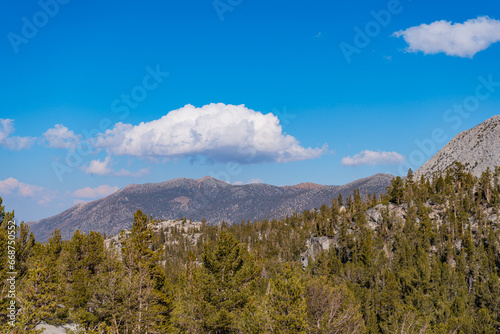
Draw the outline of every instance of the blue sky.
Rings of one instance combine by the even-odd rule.
[[[380,172],[404,175],[409,167],[416,169],[452,137],[498,113],[500,102],[500,42],[500,4],[492,1],[449,1],[407,0],[339,2],[325,1],[263,1],[259,0],[175,1],[137,1],[19,0],[0,3],[0,119],[0,195],[9,209],[15,209],[18,219],[36,220],[58,213],[79,202],[93,200],[132,183],[159,182],[180,177],[198,178],[209,175],[234,183],[263,182],[276,185],[289,185],[303,182],[342,184]]]

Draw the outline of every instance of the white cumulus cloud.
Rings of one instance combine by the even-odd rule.
[[[104,185],[100,185],[100,186],[93,188],[87,187],[80,189],[76,190],[73,194],[74,197],[81,198],[85,198],[90,199],[95,198],[104,197],[113,193],[119,190],[119,187],[115,186]]]
[[[63,148],[65,149],[70,148],[74,149],[80,140],[82,136],[77,135],[62,124],[56,124],[54,128],[48,129],[43,135],[43,136],[49,147],[56,148]]]
[[[28,137],[10,136],[14,131],[14,120],[10,119],[4,119],[0,118],[0,145],[10,150],[16,150],[29,149],[35,142],[36,138]]]
[[[342,158],[341,162],[343,166],[373,165],[372,166],[376,165],[399,164],[405,161],[405,157],[396,152],[386,152],[365,150],[351,157],[350,156]]]
[[[134,172],[124,169],[120,169],[119,171],[115,171],[112,167],[113,163],[110,156],[107,156],[103,161],[99,160],[92,160],[88,166],[83,168],[84,172],[87,174],[105,176],[131,177],[142,177],[148,174],[150,170],[149,168],[145,168],[138,171]]]
[[[434,22],[430,24],[424,24],[395,32],[393,36],[398,37],[402,36],[409,46],[405,51],[412,52],[417,52],[421,51],[427,54],[445,53],[446,55],[471,58],[477,53],[488,48],[492,44],[500,41],[500,21],[484,16],[468,20],[463,23],[454,23],[443,20]]]
[[[200,108],[189,105],[171,112],[159,119],[134,126],[130,124],[117,123],[113,129],[108,130],[98,136],[96,147],[105,148],[110,154],[152,158],[159,157],[170,158],[203,156],[214,162],[236,161],[242,163],[275,162],[285,162],[310,159],[319,157],[328,150],[326,144],[321,148],[305,148],[301,146],[297,139],[283,132],[278,117],[270,113],[265,115],[259,112],[247,108],[243,105],[228,105],[220,103],[206,105]],[[104,168],[96,164],[96,168]]]

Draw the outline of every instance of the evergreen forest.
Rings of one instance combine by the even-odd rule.
[[[83,233],[76,231],[70,240],[63,240],[57,229],[45,243],[39,243],[24,222],[11,228],[14,214],[0,198],[0,273],[2,294],[0,313],[1,333],[37,333],[35,326],[42,322],[54,325],[79,324],[74,332],[107,334],[198,333],[382,333],[493,334],[500,332],[500,168],[485,171],[479,179],[468,173],[460,163],[456,163],[445,172],[430,178],[415,178],[411,170],[405,178],[395,177],[384,195],[363,194],[358,191],[348,198],[335,198],[327,205],[277,220],[245,221],[231,225],[224,222],[216,226],[191,222],[188,217],[180,218],[178,224],[164,225],[146,212],[137,211],[130,219],[132,228],[111,239],[97,232]],[[9,323],[9,263],[8,245],[15,245],[15,326]],[[309,242],[319,237],[330,242],[331,247],[314,253],[305,267],[302,261]]]

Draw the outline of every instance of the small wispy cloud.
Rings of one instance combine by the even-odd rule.
[[[104,197],[109,195],[119,190],[119,187],[115,186],[103,185],[94,188],[88,187],[87,187],[74,191],[72,195],[74,197],[82,199],[82,198],[89,199]]]
[[[86,174],[97,175],[109,175],[113,173],[113,171],[111,167],[111,158],[112,157],[108,156],[102,161],[98,159],[96,160],[92,160],[87,168],[85,168],[85,172]]]
[[[9,194],[16,193],[23,197],[33,197],[43,190],[45,188],[38,186],[32,185],[21,182],[14,178],[10,177],[2,181],[0,179],[0,193]]]
[[[315,36],[314,34],[314,38],[317,39],[322,37],[323,33],[322,32],[318,32]]]
[[[111,157],[107,156],[103,161],[99,160],[92,160],[88,166],[83,168],[83,169],[86,174],[104,176],[130,177],[142,177],[148,174],[151,168],[145,168],[140,170],[136,172],[133,172],[123,168],[117,171],[113,170],[112,166],[113,164]]]
[[[40,186],[33,185],[21,182],[14,178],[11,177],[4,180],[0,180],[0,194],[17,196],[25,198],[37,198],[39,204],[44,205],[50,203],[55,197],[55,193]]]
[[[19,151],[19,150],[28,149],[35,143],[36,139],[32,137],[28,137],[10,136],[15,131],[14,126],[14,120],[10,119],[4,119],[0,118],[0,145],[10,150]]]
[[[235,185],[239,185],[250,184],[254,184],[263,183],[264,181],[262,179],[258,178],[251,178],[253,179],[249,179],[247,182],[237,181],[232,184]]]
[[[150,168],[145,168],[141,169],[136,172],[134,172],[123,168],[113,173],[112,176],[125,177],[142,177],[148,175],[150,171]]]
[[[482,16],[475,19],[468,20],[463,23],[454,23],[443,20],[434,22],[430,24],[424,24],[395,32],[392,36],[397,37],[403,37],[408,44],[406,52],[424,52],[424,54],[431,54],[444,53],[449,56],[466,57],[472,58],[477,53],[488,48],[494,43],[500,41],[500,21],[491,18],[487,16]]]
[[[264,181],[262,179],[258,178],[253,178],[249,180],[248,179],[247,184],[252,184],[263,183]]]
[[[357,154],[352,157],[349,156],[345,157],[340,161],[343,166],[350,166],[369,165],[373,166],[376,165],[399,164],[405,161],[405,157],[396,152],[386,152],[365,150]]]

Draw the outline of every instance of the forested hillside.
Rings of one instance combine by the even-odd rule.
[[[414,179],[411,170],[405,179],[396,177],[381,197],[356,191],[352,197],[332,199],[331,205],[293,215],[280,220],[245,222],[239,224],[215,226],[190,221],[160,222],[140,211],[133,214],[133,228],[111,239],[94,232],[84,234],[77,231],[70,240],[62,241],[57,229],[47,243],[37,243],[25,224],[19,226],[16,240],[16,329],[11,333],[34,333],[33,328],[42,321],[52,324],[78,323],[88,333],[399,333],[498,333],[500,324],[500,170],[487,170],[479,179],[467,173],[461,164],[455,163],[446,173],[427,179]],[[0,242],[3,252],[0,265],[2,296],[7,295],[7,261],[8,225],[14,214],[0,206]],[[319,252],[304,268],[301,261],[307,248],[307,241],[320,235],[331,241],[330,250]],[[7,316],[8,298],[3,298],[0,312],[3,333],[11,332]]]

